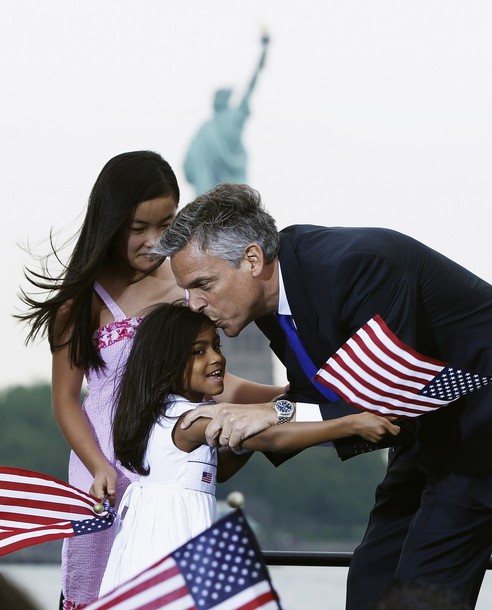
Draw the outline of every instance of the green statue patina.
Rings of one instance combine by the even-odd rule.
[[[196,195],[206,192],[218,184],[225,182],[246,183],[247,154],[242,141],[242,136],[246,120],[250,113],[249,103],[259,75],[264,66],[270,39],[267,34],[263,34],[261,38],[262,50],[258,64],[247,89],[239,104],[235,108],[229,105],[232,89],[220,89],[215,92],[214,103],[214,116],[201,126],[192,140],[187,152],[184,163],[184,170],[186,178],[194,187]]]

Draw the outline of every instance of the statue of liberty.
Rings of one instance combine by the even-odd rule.
[[[184,170],[186,178],[195,188],[196,195],[200,195],[220,183],[226,182],[245,183],[246,179],[247,154],[242,141],[244,125],[250,113],[249,104],[251,95],[255,87],[258,76],[264,66],[268,45],[270,40],[267,34],[261,36],[262,50],[258,64],[250,82],[240,102],[236,107],[232,107],[229,102],[233,89],[220,89],[215,92],[214,103],[214,115],[201,126],[192,140],[187,152],[184,163]]]
[[[242,141],[243,128],[250,112],[249,105],[251,95],[256,85],[257,79],[264,65],[270,39],[266,33],[261,36],[262,49],[259,61],[247,88],[238,106],[234,107],[229,105],[232,89],[220,89],[215,92],[214,105],[214,115],[200,127],[191,142],[184,161],[184,172],[187,180],[194,188],[197,196],[224,182],[246,183],[247,154]],[[251,323],[238,337],[231,339],[221,333],[221,340],[226,357],[229,371],[264,384],[274,383],[273,361],[270,350],[264,336],[255,325]]]

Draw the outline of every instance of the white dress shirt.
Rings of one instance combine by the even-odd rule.
[[[308,403],[296,402],[296,410],[295,421],[302,422],[309,422],[322,421],[322,418],[319,405]],[[280,261],[278,261],[279,294],[278,314],[279,314],[292,316],[291,309],[287,299],[281,270]],[[295,320],[293,317],[294,323],[295,325]]]

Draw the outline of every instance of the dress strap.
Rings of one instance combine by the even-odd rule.
[[[99,282],[95,281],[94,285],[94,289],[104,303],[108,308],[113,316],[115,320],[123,320],[128,318],[112,298],[101,285]]]

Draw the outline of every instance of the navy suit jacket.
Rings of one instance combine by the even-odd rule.
[[[332,228],[308,225],[295,225],[280,231],[281,245],[279,259],[287,297],[301,340],[318,368],[369,319],[378,313],[401,340],[424,355],[485,374],[492,374],[492,286],[451,260],[410,237],[388,229],[374,228]],[[476,494],[492,505],[492,384],[432,413],[416,418],[414,424],[419,445],[421,466],[432,474],[454,472],[472,478]],[[272,314],[255,322],[270,341],[271,347],[286,367],[292,394],[299,400],[321,404],[324,418],[355,411],[343,402],[327,403],[308,381]]]

